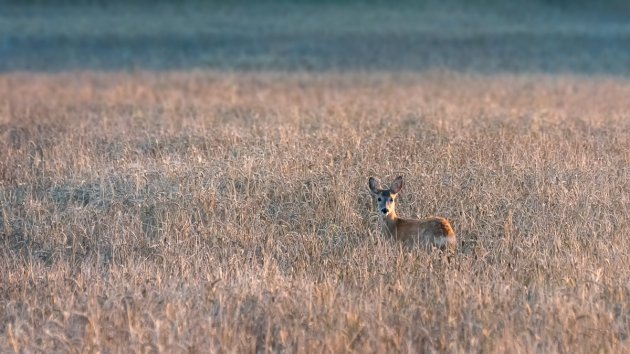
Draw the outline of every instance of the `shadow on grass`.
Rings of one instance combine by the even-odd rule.
[[[50,36],[6,37],[0,49],[0,71],[6,71],[126,70],[133,69],[158,70],[182,70],[194,68],[205,68],[225,70],[331,71],[342,70],[369,71],[373,70],[402,71],[422,71],[434,69],[480,72],[530,72],[629,75],[630,71],[630,33],[601,35],[583,34],[540,34],[530,33],[486,34],[451,36],[440,36],[411,33],[392,33],[388,34],[272,34],[263,36],[247,35],[216,35],[208,34],[192,36],[167,35],[130,37],[99,36],[54,37]]]
[[[443,4],[429,1],[401,6],[346,4],[276,4],[272,2],[255,5],[197,4],[148,6],[140,4],[108,6],[12,6],[0,15],[0,72],[23,71],[117,70],[186,70],[191,69],[301,71],[423,71],[437,69],[486,73],[561,73],[627,75],[630,71],[630,6],[598,7],[596,12],[580,6],[557,5],[554,1],[518,6],[488,0],[470,3],[453,1]]]

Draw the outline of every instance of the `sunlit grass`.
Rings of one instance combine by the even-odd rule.
[[[11,351],[195,351],[402,352],[437,351],[584,352],[628,350],[630,311],[629,245],[630,85],[627,80],[596,77],[525,75],[481,76],[439,72],[420,74],[230,74],[214,72],[185,73],[83,74],[5,74],[0,80],[0,352]],[[367,176],[374,175],[387,179],[403,173],[407,182],[398,205],[402,216],[442,215],[450,219],[460,239],[460,252],[450,265],[439,254],[407,249],[381,235],[367,188]]]

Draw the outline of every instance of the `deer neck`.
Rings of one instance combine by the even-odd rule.
[[[384,222],[388,232],[392,235],[396,235],[396,232],[397,226],[399,219],[395,211],[393,211],[385,216],[384,217]]]

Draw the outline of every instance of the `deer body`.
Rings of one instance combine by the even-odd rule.
[[[457,241],[455,233],[447,219],[440,217],[432,217],[420,220],[416,219],[406,219],[398,217],[395,210],[395,199],[402,188],[403,182],[401,175],[392,184],[390,189],[380,189],[377,182],[374,178],[370,177],[368,184],[372,193],[377,201],[379,211],[383,217],[384,225],[384,233],[410,246],[436,247],[445,250],[454,251],[457,246]]]

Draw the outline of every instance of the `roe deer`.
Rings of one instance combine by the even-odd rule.
[[[410,246],[416,245],[420,245],[428,248],[434,246],[452,252],[457,248],[457,241],[455,233],[451,225],[445,218],[439,217],[431,217],[423,220],[413,219],[404,219],[397,216],[395,209],[396,198],[403,186],[403,177],[399,176],[393,182],[389,189],[381,189],[378,182],[375,178],[370,177],[368,183],[371,192],[377,201],[378,209],[384,220],[384,232],[396,239],[401,241]]]

